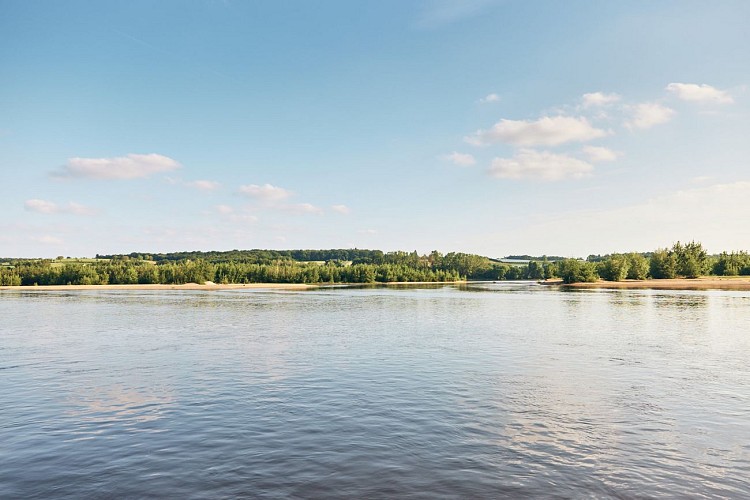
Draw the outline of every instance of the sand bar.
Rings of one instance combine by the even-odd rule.
[[[750,291],[750,276],[732,277],[712,277],[714,276],[691,279],[670,279],[626,280],[615,282],[601,280],[593,283],[578,283],[567,285],[568,287],[586,289],[596,289],[600,288],[609,289],[646,289],[669,290],[746,290]],[[554,281],[550,280],[545,284],[558,285],[562,284],[560,280]]]
[[[50,285],[28,286],[0,286],[0,290],[35,291],[64,291],[87,290],[217,290],[240,289],[269,289],[292,290],[302,290],[316,288],[318,286],[305,284],[271,283],[231,284],[220,284],[210,283],[204,284],[189,283],[180,285],[160,284],[135,284],[113,285]]]

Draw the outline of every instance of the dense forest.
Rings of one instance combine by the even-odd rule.
[[[452,252],[444,255],[436,251],[423,255],[414,252],[349,249],[315,250],[236,250],[224,252],[184,252],[160,254],[136,253],[125,255],[97,255],[95,259],[0,259],[0,285],[131,284],[174,284],[214,282],[219,284],[268,283],[370,283],[405,282],[446,282],[464,280],[537,280],[559,278],[565,283],[589,282],[601,279],[615,281],[630,279],[694,278],[709,274],[724,276],[750,275],[750,255],[745,252],[723,253],[709,256],[700,243],[692,242],[684,244],[677,242],[671,248],[642,253],[591,255],[585,260],[540,257],[530,257],[517,264],[472,254]]]

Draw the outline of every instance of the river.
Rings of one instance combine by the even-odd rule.
[[[526,284],[475,284],[464,286],[324,288],[307,291],[253,290],[190,291],[0,291],[0,498],[232,498],[687,498],[750,497],[750,293],[728,291],[566,290]]]

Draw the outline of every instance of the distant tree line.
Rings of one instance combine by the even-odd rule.
[[[415,252],[349,249],[319,250],[258,250],[219,252],[183,252],[160,254],[97,255],[97,259],[7,259],[0,263],[0,285],[131,284],[176,284],[213,282],[222,284],[267,283],[344,283],[445,282],[464,280],[538,280],[560,278],[564,283],[589,282],[601,279],[615,281],[630,279],[696,277],[708,274],[725,276],[750,275],[750,256],[745,252],[722,253],[711,257],[697,241],[684,244],[677,242],[670,248],[647,253],[632,253],[589,256],[586,260],[553,258],[527,259],[529,263],[517,264],[502,262],[478,255],[456,252],[445,254],[435,251],[421,256]]]
[[[591,255],[584,261],[573,264],[568,260],[559,262],[558,276],[566,283],[594,281],[599,278],[611,281],[619,281],[625,279],[640,280],[650,278],[654,279],[695,278],[706,275],[727,276],[750,275],[750,255],[745,251],[710,255],[706,252],[700,243],[692,241],[684,244],[677,242],[670,248],[665,248],[646,253],[611,254],[603,256]]]

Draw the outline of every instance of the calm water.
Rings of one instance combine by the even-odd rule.
[[[540,287],[486,284],[466,288],[330,289],[302,292],[244,290],[211,292],[0,292],[0,498],[54,497],[291,498],[555,498],[750,497],[750,292],[591,291],[567,292]]]

